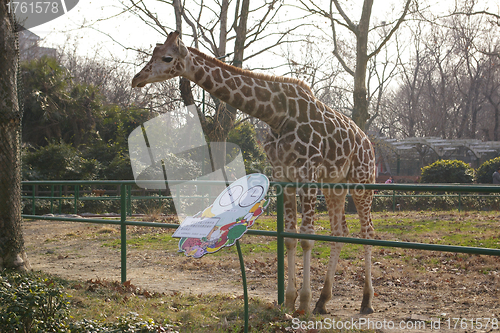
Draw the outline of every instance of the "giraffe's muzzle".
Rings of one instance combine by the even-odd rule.
[[[141,73],[139,73],[135,75],[132,81],[132,86],[133,88],[138,87],[140,88],[145,86],[146,84],[141,77]]]

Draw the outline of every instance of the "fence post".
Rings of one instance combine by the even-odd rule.
[[[32,185],[32,214],[35,215],[36,215],[36,211],[35,194],[35,186],[37,185]]]
[[[272,205],[268,204],[266,208],[266,215],[269,216],[270,212],[270,206]],[[271,200],[271,199],[269,195],[266,196],[266,197],[269,201],[270,204]]]
[[[276,187],[281,191],[277,196],[277,274],[278,300],[278,304],[283,305],[284,303],[284,293],[285,289],[284,284],[284,239],[282,235],[281,235],[284,229],[284,188],[280,185]]]
[[[61,196],[62,198],[62,189],[63,185],[61,184],[59,184],[59,197],[58,210],[59,214],[62,214],[62,201]]]
[[[395,211],[396,204],[395,201],[395,190],[393,190],[392,200],[392,204],[393,208],[392,209],[394,213]]]
[[[53,200],[54,194],[54,186],[52,183],[51,188],[51,198],[50,203],[51,201],[50,206],[50,213],[53,214],[53,202],[54,198]]]
[[[78,208],[78,207],[79,191],[79,185],[75,185],[74,188],[74,213],[76,216]]]
[[[458,203],[458,211],[460,214],[461,210],[461,192],[459,192]]]
[[[247,285],[245,269],[243,257],[240,245],[239,240],[236,240],[236,245],[239,259],[240,263],[240,268],[242,276],[242,280],[244,295],[244,332],[247,333],[248,331],[248,327],[249,315],[248,298]]]
[[[128,192],[127,199],[127,214],[128,216],[132,216],[132,185],[127,185]]]
[[[120,184],[120,211],[121,209],[120,216],[121,222],[120,226],[121,232],[121,271],[121,282],[123,283],[127,281],[126,272],[127,267],[126,266],[126,223],[125,225],[126,217],[126,189],[125,184]]]

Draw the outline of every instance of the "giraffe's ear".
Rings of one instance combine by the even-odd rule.
[[[181,57],[185,57],[188,53],[188,49],[187,48],[184,44],[181,39],[178,38],[177,41],[178,46],[179,54]]]

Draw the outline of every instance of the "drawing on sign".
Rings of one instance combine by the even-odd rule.
[[[178,229],[184,229],[180,234],[174,233],[173,237],[182,237],[179,242],[179,251],[183,252],[188,256],[199,258],[207,253],[213,253],[224,247],[231,246],[252,226],[257,218],[262,214],[269,203],[269,199],[263,199],[269,186],[269,182],[266,176],[259,174],[252,174],[241,178],[233,183],[217,197],[214,203],[201,212],[192,217],[186,218]],[[196,229],[190,234],[190,226],[193,225],[193,221],[203,221],[208,220],[212,221],[214,219],[218,220],[209,231],[204,236],[200,237],[200,233]],[[203,231],[206,232],[208,228],[208,223]],[[188,229],[184,228],[185,222]]]
[[[191,217],[187,217],[184,221],[182,225],[174,232],[173,237],[198,237],[200,238],[205,237],[209,234],[220,219],[221,218],[208,218],[200,217],[202,218]]]

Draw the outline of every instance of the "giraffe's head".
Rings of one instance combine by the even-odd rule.
[[[132,83],[132,87],[142,87],[149,83],[164,81],[183,74],[186,68],[186,57],[188,53],[188,49],[178,37],[179,33],[176,31],[169,34],[164,44],[157,44],[153,52],[152,58],[140,72],[134,76]]]

